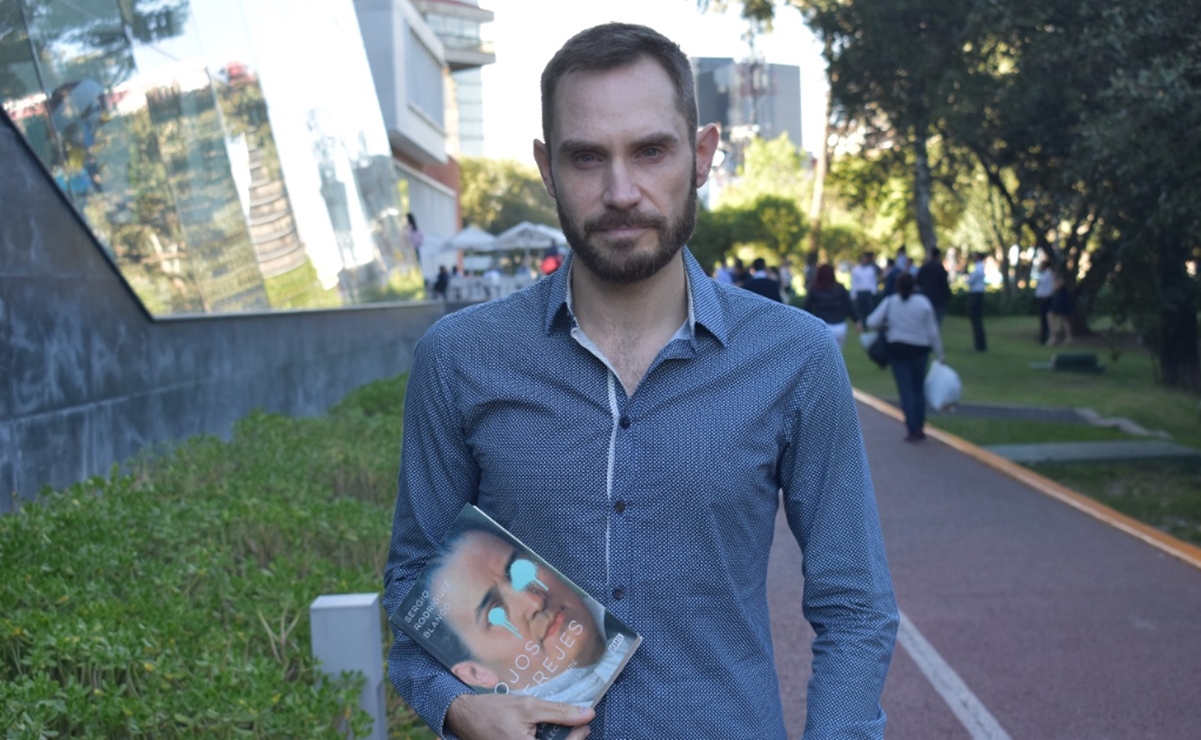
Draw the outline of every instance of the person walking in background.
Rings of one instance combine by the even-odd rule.
[[[406,214],[405,233],[407,239],[418,259],[418,264],[420,264],[420,251],[425,237],[419,228],[416,220],[413,214],[410,212]]]
[[[742,288],[777,302],[783,302],[779,282],[768,275],[766,261],[762,258],[756,258],[752,263],[751,277],[741,284]]]
[[[898,277],[896,295],[887,298],[867,317],[866,325],[873,330],[886,329],[889,360],[897,387],[907,430],[906,442],[923,441],[926,403],[924,391],[924,382],[929,356],[932,350],[940,363],[945,360],[940,334],[933,307],[926,297],[914,292],[915,278],[907,273]]]
[[[722,258],[716,267],[713,277],[717,282],[732,285],[735,281],[735,275],[733,270],[728,266],[725,258]]]
[[[974,350],[978,352],[985,352],[987,348],[985,333],[983,323],[983,304],[985,283],[984,254],[976,251],[973,255],[974,264],[967,277],[968,287],[968,311],[973,333]]]
[[[450,280],[450,275],[445,265],[440,265],[438,273],[433,285],[432,292],[435,299],[447,300],[447,292]]]
[[[793,295],[793,290],[792,285],[794,276],[791,267],[791,261],[785,257],[782,261],[777,271],[777,276],[779,280],[779,287],[783,302],[788,303]]]
[[[1053,282],[1053,291],[1049,304],[1049,314],[1054,325],[1050,330],[1046,345],[1058,344],[1060,335],[1063,334],[1063,344],[1072,344],[1071,320],[1074,309],[1074,303],[1065,278],[1062,273],[1056,273]]]
[[[540,271],[543,276],[549,275],[558,269],[561,265],[564,259],[562,254],[558,247],[552,242],[545,251],[539,266]]]
[[[854,308],[849,291],[835,279],[835,271],[831,264],[823,264],[818,267],[813,285],[805,299],[804,310],[822,320],[829,327],[841,349],[844,344],[847,331],[847,318],[854,315]]]
[[[949,276],[947,271],[941,260],[941,252],[938,247],[934,247],[929,258],[922,264],[917,273],[916,281],[917,288],[932,304],[937,322],[940,328],[942,323],[950,297]]]
[[[883,298],[893,295],[896,291],[896,281],[899,276],[904,271],[899,259],[888,258],[885,267],[881,294]],[[903,258],[903,252],[898,255]]]
[[[861,255],[859,261],[851,270],[851,292],[855,307],[855,315],[860,322],[868,316],[875,307],[875,300],[879,279],[878,269],[873,260],[873,254],[869,252]]]
[[[1039,313],[1040,325],[1039,344],[1048,344],[1050,337],[1049,314],[1051,307],[1052,296],[1055,290],[1055,276],[1049,260],[1042,260],[1036,278],[1035,296]]]

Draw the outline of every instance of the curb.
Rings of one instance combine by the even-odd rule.
[[[1201,571],[1201,548],[1181,540],[1134,519],[1069,488],[997,455],[957,436],[927,424],[926,431],[928,436],[1012,478],[1038,492],[1060,501]],[[853,392],[855,400],[898,421],[904,422],[902,411],[870,394],[854,388]]]

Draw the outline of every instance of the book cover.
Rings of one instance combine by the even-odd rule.
[[[639,645],[641,637],[477,507],[466,504],[405,599],[389,619],[447,667],[458,678],[479,693],[511,693],[591,707],[596,705]],[[561,740],[571,728],[543,724],[537,731],[538,740]]]

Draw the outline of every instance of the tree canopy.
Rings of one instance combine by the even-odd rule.
[[[544,224],[557,227],[559,222],[554,201],[547,193],[536,167],[511,160],[497,160],[465,156],[460,162],[461,176],[460,207],[464,223],[476,226],[490,233],[497,234],[524,221]]]
[[[1195,269],[1201,250],[1201,3],[1149,0],[1131,6],[1094,0],[1008,0],[1004,4],[974,0],[786,0],[825,43],[834,117],[843,131],[853,131],[865,142],[860,157],[871,166],[842,168],[867,183],[875,167],[891,173],[874,180],[888,183],[899,167],[909,168],[910,213],[927,250],[955,229],[953,211],[937,206],[940,188],[967,210],[991,214],[994,251],[1006,258],[1009,244],[1037,247],[1053,260],[1076,294],[1080,329],[1107,295],[1109,315],[1132,325],[1156,353],[1163,382],[1193,390],[1201,389],[1197,320],[1199,286]],[[778,6],[772,0],[742,0],[744,16],[769,23]]]

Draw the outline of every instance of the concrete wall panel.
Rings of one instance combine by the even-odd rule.
[[[10,307],[8,342],[12,366],[12,414],[18,417],[45,413],[77,406],[89,400],[87,350],[91,333],[85,327],[85,322],[91,323],[86,304],[79,300],[87,293],[71,289],[71,280],[55,277],[27,276],[5,279],[3,287]]]
[[[13,509],[12,492],[28,500],[43,486],[61,488],[93,475],[107,475],[113,464],[128,460],[144,449],[205,433],[228,437],[235,422],[255,408],[293,415],[321,414],[359,384],[401,373],[409,367],[414,343],[446,309],[442,302],[364,306],[338,310],[218,316],[154,321],[145,313],[45,173],[20,142],[7,120],[0,117],[0,286],[0,514]]]
[[[6,278],[0,275],[0,425],[12,417],[12,395],[13,385],[12,380],[14,368],[11,345],[11,335],[8,314],[8,295],[7,282],[12,278]],[[3,479],[0,479],[0,492],[7,490],[3,487]]]
[[[12,424],[12,437],[8,449],[14,459],[15,475],[15,488],[20,496],[25,497],[35,494],[44,486],[61,488],[83,479],[92,473],[87,464],[90,457],[90,416],[87,409],[71,409],[53,413],[19,419]]]
[[[12,439],[11,423],[6,421],[0,421],[0,514],[7,512],[14,507],[15,502],[13,497],[16,495],[15,462],[12,452],[13,448]]]

